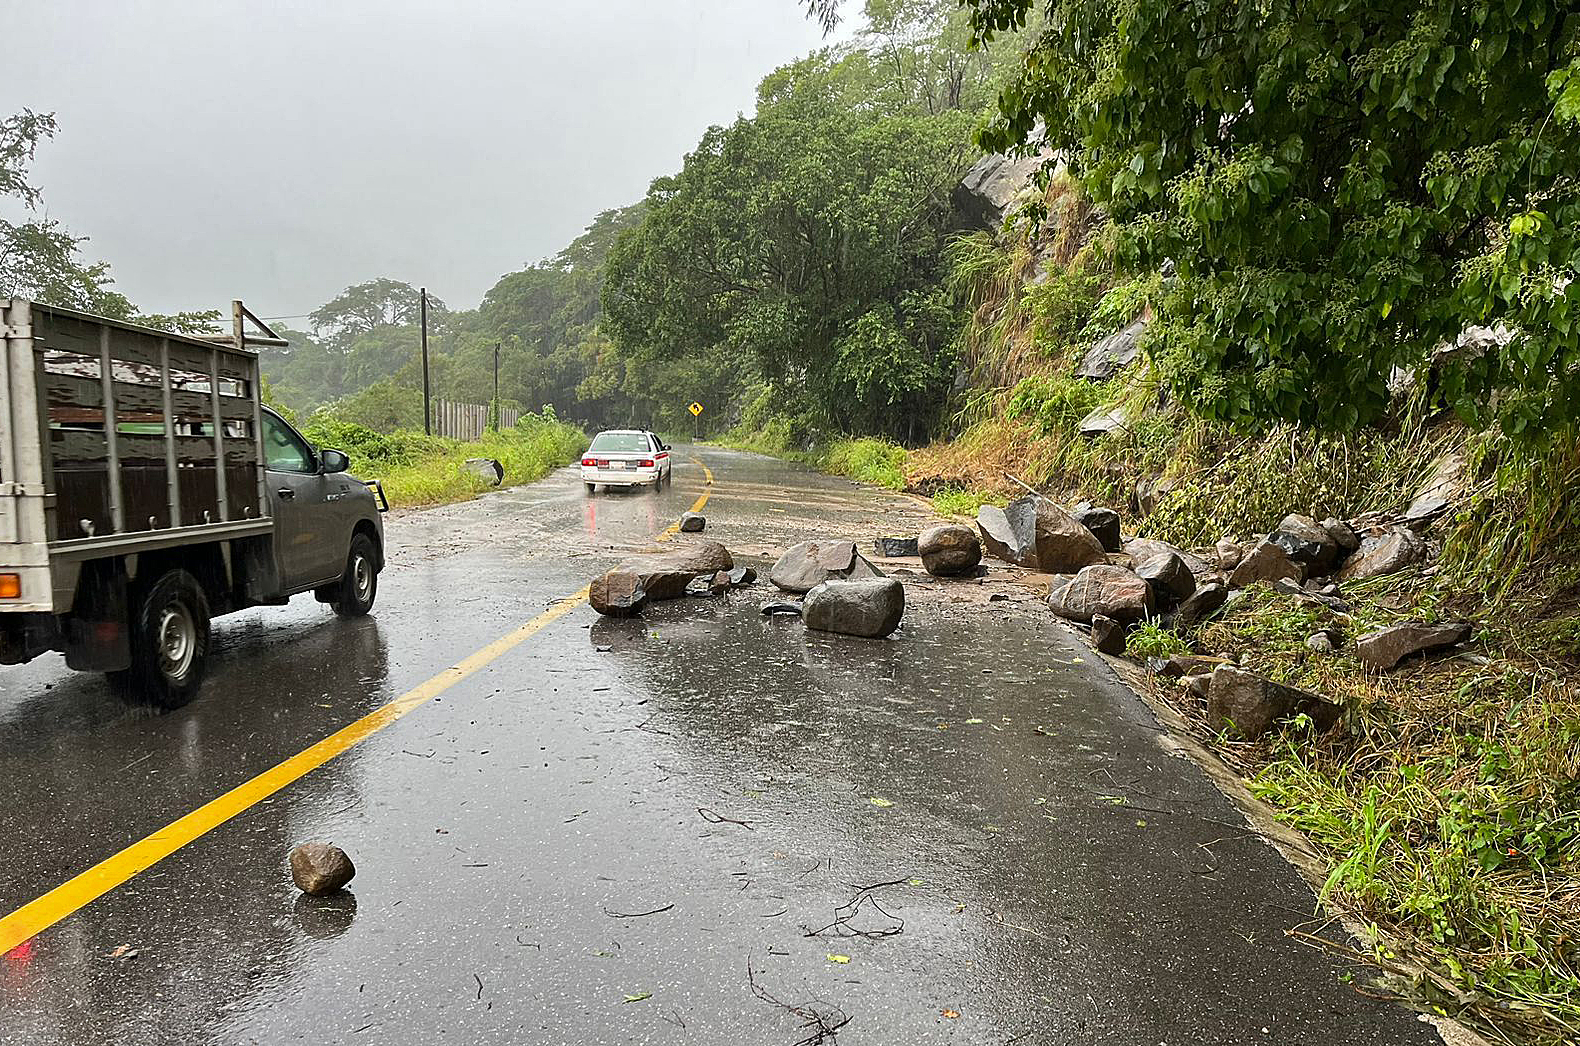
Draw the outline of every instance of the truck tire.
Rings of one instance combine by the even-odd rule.
[[[160,576],[136,602],[130,625],[131,665],[126,671],[111,673],[111,681],[125,698],[167,709],[181,708],[195,697],[203,679],[210,639],[210,613],[204,589],[186,570],[172,569]]]
[[[592,494],[596,492],[596,483],[587,482],[585,485],[588,494]]]
[[[353,536],[344,573],[339,583],[332,587],[335,594],[332,603],[333,610],[339,617],[352,618],[363,616],[371,610],[377,594],[377,555],[372,541],[366,534],[358,533]]]

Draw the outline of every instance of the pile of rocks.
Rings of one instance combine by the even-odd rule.
[[[1331,653],[1344,646],[1348,607],[1338,587],[1344,582],[1393,574],[1425,561],[1428,547],[1415,528],[1395,521],[1357,530],[1345,521],[1290,513],[1267,535],[1249,544],[1223,539],[1211,551],[1189,551],[1158,540],[1124,535],[1118,512],[1084,502],[1067,512],[1044,497],[1031,497],[978,510],[977,525],[988,553],[1006,562],[1051,574],[1047,603],[1060,617],[1090,625],[1093,645],[1105,654],[1124,654],[1128,632],[1150,620],[1187,635],[1236,599],[1239,591],[1258,583],[1329,613],[1337,623],[1313,633],[1306,643],[1314,652]],[[1279,684],[1232,665],[1208,666],[1184,674],[1187,688],[1205,698],[1209,725],[1250,739],[1259,736],[1278,722],[1302,715],[1321,730],[1337,721],[1340,708],[1322,697]],[[1468,625],[1410,622],[1369,633],[1354,640],[1355,655],[1369,668],[1388,671],[1407,657],[1453,646],[1469,637]]]

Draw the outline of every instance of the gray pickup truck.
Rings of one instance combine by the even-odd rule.
[[[73,669],[106,672],[122,695],[169,709],[195,697],[204,673],[212,618],[253,606],[284,604],[293,595],[310,591],[342,616],[362,616],[372,608],[384,559],[382,491],[349,476],[344,452],[313,447],[285,420],[262,404],[259,359],[252,346],[284,343],[238,301],[232,304],[232,332],[205,338],[184,336],[18,299],[0,299],[0,647],[0,664],[21,664],[49,650],[62,651]]]

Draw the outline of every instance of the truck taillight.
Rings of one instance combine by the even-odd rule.
[[[639,461],[639,467],[646,468],[652,468],[655,462],[651,459],[643,459]]]
[[[2,573],[0,577],[0,599],[19,599],[21,595],[20,575],[15,573]]]
[[[595,458],[589,457],[581,459],[581,464],[584,466],[596,466],[597,462]]]

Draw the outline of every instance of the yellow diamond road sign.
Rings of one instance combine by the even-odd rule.
[[[700,416],[703,410],[702,404],[694,401],[688,406],[688,410],[695,416]]]

